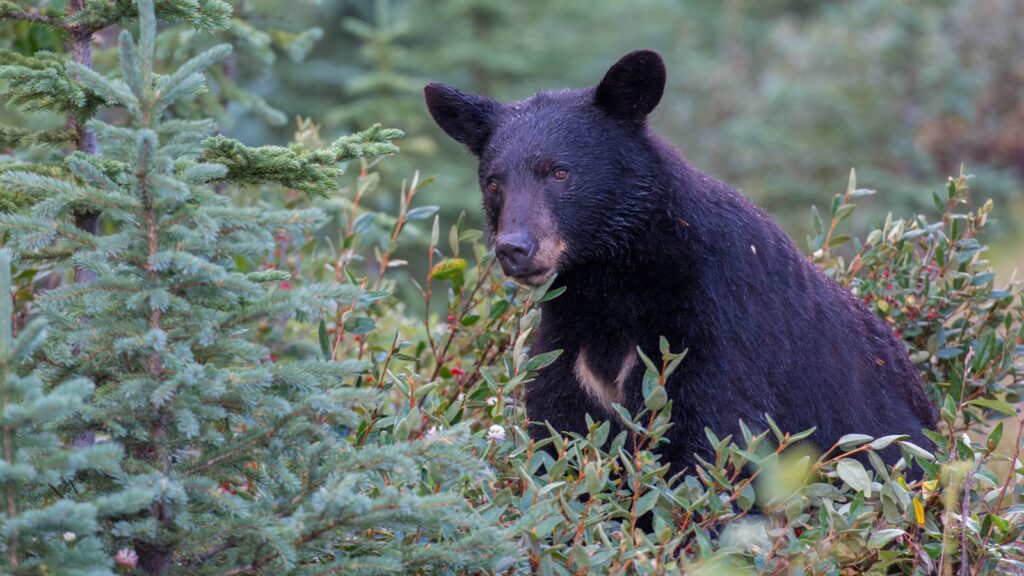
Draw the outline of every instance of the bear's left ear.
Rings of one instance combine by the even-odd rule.
[[[495,121],[501,106],[498,102],[484,96],[462,92],[446,85],[438,83],[430,83],[424,89],[425,99],[429,112],[437,124],[450,136],[457,141],[467,146],[474,155],[480,156],[492,133]]]
[[[595,104],[610,115],[642,121],[658,104],[663,94],[666,81],[666,69],[660,54],[650,50],[638,50],[623,56],[609,69],[595,91]]]

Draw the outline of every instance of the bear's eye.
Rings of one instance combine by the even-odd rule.
[[[499,186],[497,182],[493,180],[490,180],[486,185],[486,190],[492,193],[497,193],[499,188]]]
[[[564,168],[556,168],[553,173],[553,176],[556,181],[565,181],[569,174],[568,170]]]

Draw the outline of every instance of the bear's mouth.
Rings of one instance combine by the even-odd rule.
[[[537,287],[544,284],[554,275],[555,271],[553,268],[545,269],[536,268],[513,276],[509,276],[512,280],[522,285],[529,287]]]

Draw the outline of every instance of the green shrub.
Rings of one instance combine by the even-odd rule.
[[[707,431],[717,459],[672,478],[653,452],[670,422],[660,383],[683,357],[669,352],[647,362],[647,410],[634,416],[619,410],[630,431],[609,439],[609,426],[595,421],[586,437],[558,435],[534,443],[525,432],[523,384],[553,357],[529,357],[529,335],[540,319],[534,303],[559,294],[524,290],[502,279],[480,232],[455,224],[443,235],[436,216],[430,233],[415,221],[432,216],[435,207],[413,207],[419,179],[401,191],[397,216],[363,210],[366,195],[377,193],[378,177],[366,163],[353,186],[322,202],[336,224],[305,243],[288,241],[279,257],[299,266],[296,277],[337,276],[363,286],[395,291],[406,281],[416,286],[426,312],[417,320],[409,317],[405,307],[383,300],[363,312],[340,310],[322,325],[323,344],[334,355],[368,357],[374,361],[373,377],[363,384],[383,389],[393,401],[366,414],[357,434],[429,438],[437,431],[469,422],[475,431],[475,453],[495,468],[497,480],[465,487],[464,494],[477,510],[521,535],[518,570],[546,573],[734,573],[945,572],[966,563],[972,573],[1024,566],[1019,545],[1024,504],[1020,433],[999,451],[1003,429],[1019,431],[1020,422],[999,420],[1014,415],[1024,381],[1024,305],[1019,283],[998,288],[978,237],[989,222],[993,204],[967,210],[967,177],[952,178],[936,201],[939,217],[889,218],[862,241],[840,233],[841,223],[855,210],[854,199],[873,192],[857,188],[852,174],[848,192],[835,196],[826,224],[815,211],[816,237],[808,239],[815,263],[870,304],[907,343],[943,416],[941,430],[930,434],[939,447],[933,454],[898,437],[873,438],[853,433],[822,454],[788,446],[811,433],[777,430],[722,439]],[[399,242],[428,240],[430,273],[420,281],[399,274],[405,263],[390,259]],[[904,460],[887,468],[873,451],[898,443]],[[902,474],[913,460],[927,472],[923,480],[909,483]],[[866,453],[869,467],[850,456]],[[424,477],[429,486],[436,476],[427,467]]]

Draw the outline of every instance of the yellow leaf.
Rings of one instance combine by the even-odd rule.
[[[917,524],[923,527],[925,522],[924,511],[924,507],[916,496],[913,500],[913,505]]]
[[[935,493],[937,486],[937,478],[936,480],[926,481],[922,481],[922,486],[926,494],[931,494]]]
[[[434,266],[430,272],[430,277],[436,279],[461,280],[464,271],[467,265],[466,260],[459,258],[446,258]]]

